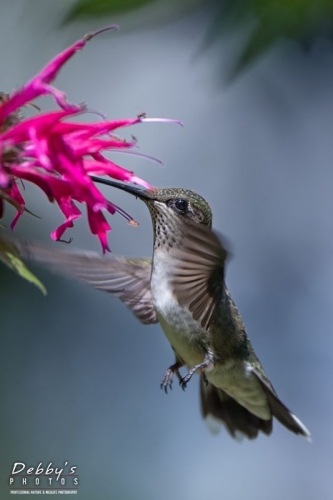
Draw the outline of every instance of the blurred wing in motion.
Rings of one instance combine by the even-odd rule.
[[[77,279],[117,297],[124,302],[140,321],[144,324],[150,324],[158,322],[152,299],[150,286],[151,268],[151,258],[132,258],[112,256],[102,257],[95,253],[72,253],[49,249],[45,247],[27,242],[21,242],[15,241],[22,258],[37,262],[51,271]]]
[[[169,249],[170,254],[174,260],[172,283],[174,292],[178,299],[181,306],[186,307],[191,311],[194,319],[200,321],[201,326],[207,330],[214,319],[220,305],[224,289],[224,267],[227,256],[227,252],[224,245],[213,231],[205,226],[198,224],[194,225],[190,224],[185,231],[180,246]]]

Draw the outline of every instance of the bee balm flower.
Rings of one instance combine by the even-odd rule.
[[[65,217],[64,222],[50,234],[53,240],[60,240],[66,229],[72,227],[75,220],[82,215],[76,203],[85,204],[87,212],[87,217],[91,232],[99,237],[104,252],[109,249],[107,241],[107,233],[111,228],[104,215],[103,210],[113,214],[117,211],[132,221],[130,216],[105,198],[91,179],[90,175],[107,175],[117,180],[139,184],[148,188],[152,187],[132,172],[118,165],[104,156],[105,151],[130,151],[136,144],[135,140],[128,141],[120,139],[114,132],[125,127],[148,121],[175,121],[164,119],[148,119],[141,115],[135,118],[111,121],[103,120],[92,123],[75,122],[75,118],[86,110],[85,105],[75,105],[68,102],[65,94],[51,85],[63,65],[92,38],[102,32],[117,27],[111,26],[85,36],[51,60],[44,68],[20,89],[10,94],[0,93],[0,218],[3,214],[4,203],[8,202],[15,206],[17,213],[10,225],[13,229],[25,209],[25,202],[20,189],[20,181],[32,182],[44,191],[50,201],[56,201]],[[21,108],[43,95],[52,95],[59,109],[44,113],[40,112],[29,118],[22,118]]]

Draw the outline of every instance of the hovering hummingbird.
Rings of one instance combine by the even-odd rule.
[[[120,256],[102,257],[96,254],[72,253],[51,250],[28,243],[20,244],[19,248],[23,256],[43,263],[57,272],[75,277],[122,300],[142,323],[147,325],[159,322],[175,353],[175,362],[165,371],[160,387],[167,392],[172,386],[174,375],[178,377],[183,390],[197,371],[200,375],[201,408],[204,417],[212,417],[223,423],[234,438],[242,434],[253,440],[260,432],[269,435],[272,431],[273,417],[292,432],[310,438],[309,430],[279,399],[252,347],[241,317],[229,293],[224,279],[226,262],[228,253],[225,244],[212,229],[212,213],[209,205],[201,196],[190,190],[179,188],[145,190],[92,176],[94,181],[121,189],[139,198],[147,205],[152,219],[154,236],[153,258],[131,258]],[[182,377],[179,370],[187,366],[188,372]]]

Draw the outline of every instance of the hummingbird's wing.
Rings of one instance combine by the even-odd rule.
[[[189,308],[193,315],[194,319],[200,321],[202,327],[208,329],[216,314],[220,305],[224,288],[224,267],[227,256],[227,252],[224,246],[217,236],[212,230],[201,224],[189,224],[185,229],[180,244],[169,249],[170,255],[174,261],[174,265],[172,271],[172,282],[173,291],[181,306]]]
[[[15,242],[22,257],[42,264],[50,270],[66,276],[70,276],[117,297],[124,302],[140,321],[144,324],[158,323],[155,309],[153,305],[150,286],[151,270],[151,258],[132,258],[113,256],[104,257],[94,253],[72,253],[49,249],[45,247],[27,242]]]

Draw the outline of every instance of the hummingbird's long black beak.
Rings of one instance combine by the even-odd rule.
[[[107,179],[102,178],[92,175],[90,177],[94,182],[98,183],[117,188],[142,199],[147,199],[152,197],[147,195],[149,191],[151,194],[151,191],[140,188],[126,184],[122,183],[120,183]]]

